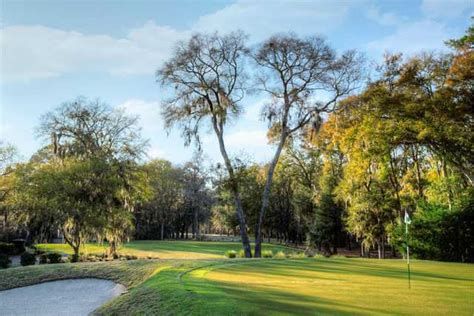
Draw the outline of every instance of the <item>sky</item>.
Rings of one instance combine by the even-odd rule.
[[[444,51],[444,40],[460,37],[467,28],[474,13],[474,2],[467,0],[404,0],[398,1],[352,0],[301,0],[289,1],[266,0],[254,1],[246,0],[226,1],[210,0],[194,1],[190,0],[164,1],[142,0],[35,0],[0,0],[0,140],[15,145],[23,159],[27,159],[44,144],[35,132],[41,116],[67,101],[73,100],[80,96],[100,100],[131,115],[139,115],[143,137],[149,139],[148,157],[167,159],[176,163],[182,163],[191,159],[194,147],[185,147],[178,129],[166,130],[160,114],[160,105],[168,96],[163,88],[156,83],[155,72],[170,55],[177,40],[186,40],[192,34],[198,32],[216,32],[225,33],[241,29],[249,35],[249,46],[254,45],[273,34],[291,32],[300,36],[319,35],[325,37],[338,53],[352,48],[364,53],[371,62],[379,62],[385,52],[401,52],[408,56],[421,51]],[[239,155],[258,162],[268,161],[275,149],[266,140],[267,124],[259,120],[261,107],[265,102],[265,96],[257,94],[245,98],[242,102],[244,112],[238,120],[229,123],[225,137],[231,156]],[[210,130],[203,129],[202,144],[205,157],[212,162],[221,161],[216,139]]]

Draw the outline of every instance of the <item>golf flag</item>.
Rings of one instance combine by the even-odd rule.
[[[408,241],[409,241],[408,236],[408,225],[411,224],[411,220],[407,211],[405,210],[404,220],[405,224],[405,228],[406,248],[407,261],[408,275],[408,286],[409,290],[411,288],[410,263],[410,255]]]
[[[405,224],[411,224],[411,220],[407,211],[405,211],[405,213],[404,220]]]

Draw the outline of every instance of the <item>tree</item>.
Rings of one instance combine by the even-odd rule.
[[[193,158],[193,160],[185,164],[183,169],[184,173],[184,183],[185,197],[190,209],[192,210],[193,222],[192,228],[193,232],[193,238],[199,240],[200,240],[200,223],[199,219],[204,215],[205,210],[210,208],[211,200],[207,187],[208,175],[203,165],[203,157],[198,153]]]
[[[64,205],[56,204],[56,210],[63,214],[61,224],[65,239],[73,248],[77,257],[81,241],[90,236],[92,230],[96,235],[105,237],[109,243],[109,255],[116,255],[117,247],[131,229],[131,214],[136,203],[145,198],[147,189],[136,163],[137,159],[143,154],[147,142],[141,139],[137,124],[138,118],[126,116],[122,111],[114,109],[99,101],[89,101],[83,98],[79,98],[74,101],[65,103],[53,111],[43,116],[38,132],[44,139],[49,139],[49,143],[43,153],[36,157],[43,165],[53,165],[58,170],[50,170],[46,167],[45,172],[38,174],[46,181],[50,180],[50,187],[60,186],[55,190],[41,193],[54,204],[63,193],[68,192],[67,196],[62,197]],[[103,222],[99,225],[90,224],[92,220]],[[63,208],[68,204],[68,209]]]
[[[162,85],[173,87],[173,97],[163,105],[163,112],[167,127],[180,124],[186,145],[194,139],[199,145],[199,129],[204,122],[210,119],[212,128],[217,138],[221,154],[230,179],[230,184],[240,228],[240,233],[246,257],[251,257],[250,245],[246,227],[246,221],[241,199],[239,185],[234,173],[234,167],[227,152],[224,139],[224,131],[225,125],[231,117],[240,113],[239,101],[244,97],[244,76],[242,60],[247,51],[244,43],[245,37],[242,33],[233,33],[224,36],[200,34],[196,34],[187,42],[181,42],[176,46],[173,56],[157,72],[157,76]]]
[[[261,208],[256,229],[255,256],[260,258],[261,252],[262,233],[261,229],[266,211],[268,207],[273,175],[281,153],[288,139],[312,122],[315,128],[321,123],[321,113],[330,112],[334,110],[340,98],[352,92],[355,88],[361,76],[361,59],[354,51],[350,51],[338,57],[323,39],[316,37],[301,39],[294,35],[281,35],[271,37],[260,45],[253,55],[254,59],[261,70],[257,78],[259,88],[269,94],[271,101],[265,108],[263,112],[270,126],[269,134],[277,145],[275,153],[269,166],[262,198]],[[325,97],[325,101],[316,99],[318,92]]]
[[[17,157],[17,151],[15,147],[9,144],[5,144],[4,142],[0,141],[0,212],[2,215],[2,233],[4,236],[4,238],[8,238],[8,227],[9,207],[7,200],[11,191],[12,187],[11,183],[13,180],[15,167],[13,165]]]
[[[52,111],[42,116],[40,125],[37,131],[39,136],[46,140],[51,151],[58,158],[71,157],[95,157],[100,156],[121,161],[131,161],[141,157],[148,142],[142,139],[138,125],[138,117],[125,115],[122,110],[112,108],[99,100],[91,101],[79,96],[76,100],[66,102]]]
[[[150,198],[147,202],[140,206],[136,213],[137,235],[140,238],[158,238],[162,240],[166,238],[166,233],[165,229],[174,221],[179,209],[183,207],[184,199],[183,195],[184,189],[183,170],[172,166],[171,162],[164,160],[153,160],[144,165],[152,193]],[[154,233],[158,230],[158,234]]]

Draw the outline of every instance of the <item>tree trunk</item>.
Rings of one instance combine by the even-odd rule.
[[[246,258],[250,258],[252,257],[249,238],[248,236],[246,224],[245,214],[243,210],[237,179],[235,177],[233,168],[225,147],[223,136],[223,132],[222,125],[219,127],[217,120],[215,116],[213,116],[212,121],[215,132],[218,139],[220,151],[225,163],[226,168],[228,172],[231,183],[231,189],[234,199],[235,206],[238,219],[239,223],[240,234],[245,255]]]
[[[162,220],[161,225],[160,240],[164,240],[164,220],[163,222]]]
[[[271,186],[275,169],[277,164],[287,137],[286,132],[283,131],[276,151],[268,170],[267,177],[263,193],[262,199],[262,203],[255,231],[255,251],[254,256],[257,258],[261,257],[262,230],[262,227],[266,210],[268,208],[270,195],[271,191]]]
[[[199,222],[199,214],[198,209],[200,208],[195,207],[194,214],[194,237],[196,240],[200,240]]]

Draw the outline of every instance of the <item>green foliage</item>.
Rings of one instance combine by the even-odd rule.
[[[236,258],[237,256],[237,252],[234,250],[230,250],[225,252],[225,256],[228,258]]]
[[[474,235],[472,227],[474,227],[474,199],[470,199],[464,204],[451,211],[447,210],[443,207],[428,205],[422,205],[414,215],[411,225],[409,225],[409,244],[411,254],[416,258],[423,259],[466,262],[474,263]],[[403,254],[405,251],[405,226],[402,222],[394,229],[394,237],[392,242]]]
[[[240,251],[239,249],[238,256],[240,258],[245,258],[245,252],[242,248]]]
[[[0,253],[0,269],[5,269],[10,267],[11,261],[8,256],[8,255]]]
[[[287,258],[296,259],[301,259],[306,258],[306,254],[304,252],[298,251],[300,252],[291,253],[287,254]]]
[[[263,250],[262,253],[262,258],[272,258],[273,256],[273,252],[270,250]]]
[[[62,255],[58,253],[48,253],[47,256],[47,260],[48,258],[49,263],[53,264],[57,263],[61,263],[62,261]]]
[[[21,255],[20,260],[20,262],[22,266],[34,265],[36,262],[36,258],[35,254],[29,252],[25,252]]]
[[[279,259],[284,259],[286,258],[286,254],[282,251],[278,251],[274,256],[274,258]]]

